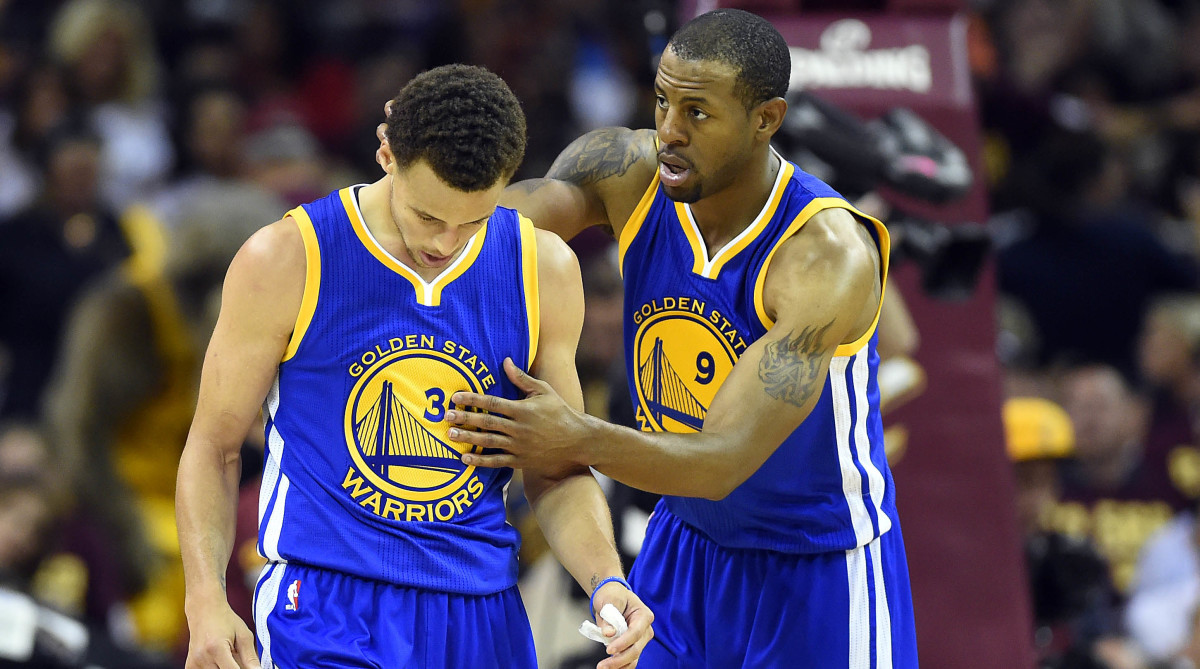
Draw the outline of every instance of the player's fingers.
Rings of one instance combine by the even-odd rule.
[[[640,656],[642,650],[654,636],[651,624],[653,617],[646,609],[633,611],[629,617],[629,629],[606,647],[606,651],[613,656],[623,656],[631,652],[634,657]]]
[[[469,466],[473,466],[489,468],[502,468],[506,467],[517,468],[517,460],[514,456],[506,454],[481,455],[475,454],[467,454],[462,457],[462,461]]]
[[[491,413],[497,413],[512,416],[519,410],[520,404],[515,401],[491,395],[485,395],[463,391],[454,394],[451,399],[457,405],[461,407],[473,407]],[[468,412],[455,412],[459,414]]]
[[[257,655],[254,638],[247,627],[243,627],[238,633],[235,639],[235,649],[241,669],[262,669]]]
[[[445,420],[452,424],[507,434],[512,434],[516,424],[507,418],[496,414],[475,412],[459,410],[446,411]]]
[[[545,382],[527,373],[516,365],[511,358],[505,358],[503,363],[505,371],[510,380],[521,390],[530,395],[545,394],[550,390],[550,386]]]
[[[217,669],[242,669],[234,658],[232,644],[224,641],[219,649],[215,649],[211,656]]]
[[[639,658],[639,651],[633,648],[630,648],[618,654],[608,657],[597,665],[597,669],[628,669],[636,666]]]
[[[640,641],[642,646],[653,636],[649,621],[646,616],[639,616],[635,613],[631,615],[628,621],[628,628],[626,632],[613,640],[605,647],[609,655],[616,655],[622,653],[628,649],[633,648],[640,653],[638,645]]]
[[[514,441],[506,435],[488,432],[481,432],[455,428],[450,428],[449,434],[450,439],[462,443],[476,445],[484,448],[501,450],[511,453],[514,449]]]

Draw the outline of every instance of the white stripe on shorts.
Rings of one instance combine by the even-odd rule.
[[[848,669],[870,669],[872,638],[870,620],[870,600],[868,589],[866,548],[861,547],[846,551],[849,593],[849,655]]]
[[[890,623],[890,614],[887,597],[887,591],[883,575],[881,551],[881,539],[877,538],[869,544],[870,555],[873,565],[875,606],[876,614],[876,637],[875,641],[877,660],[876,669],[892,669],[893,665],[892,656],[892,641]]]
[[[269,563],[264,569],[264,573],[260,578],[261,584],[258,588],[254,601],[254,610],[256,631],[262,648],[261,669],[272,669],[274,665],[271,656],[271,642],[267,619],[276,606],[281,583],[287,565],[280,563]]]

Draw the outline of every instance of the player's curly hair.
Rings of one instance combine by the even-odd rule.
[[[701,15],[691,20],[678,29],[670,39],[668,47],[679,57],[686,60],[712,60],[730,65],[738,71],[734,91],[748,111],[766,100],[785,95],[789,86],[791,71],[790,50],[784,38],[768,21],[752,13],[735,9],[718,9]]]
[[[441,179],[456,189],[468,192],[488,189],[499,181],[511,178],[523,159],[526,143],[526,122],[518,100],[501,78],[482,67],[455,64],[438,67],[421,73],[408,82],[391,102],[386,122],[386,138],[400,168],[406,168],[423,158]]]

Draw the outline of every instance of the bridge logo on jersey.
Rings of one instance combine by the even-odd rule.
[[[701,300],[670,297],[651,301],[634,313],[634,322],[639,326],[634,339],[634,353],[636,362],[637,418],[640,429],[648,431],[699,432],[713,398],[747,344],[729,321]]]
[[[449,441],[445,412],[454,406],[448,399],[458,390],[482,393],[495,382],[489,368],[466,348],[448,340],[435,349],[433,337],[406,338],[418,345],[385,351],[377,346],[378,355],[363,357],[373,364],[351,366],[351,375],[358,377],[345,408],[345,435],[352,463],[341,486],[355,502],[381,517],[396,520],[450,520],[463,512],[482,494],[483,486],[473,468],[462,464],[460,457],[467,449],[474,453],[478,448]]]

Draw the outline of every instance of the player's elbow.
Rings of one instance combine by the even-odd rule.
[[[721,501],[727,497],[749,477],[748,473],[743,474],[737,466],[721,466],[711,473],[698,496],[711,501]]]

